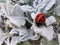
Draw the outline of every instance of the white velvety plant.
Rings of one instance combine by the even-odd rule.
[[[3,41],[4,43],[5,41],[6,45],[16,45],[18,43],[30,40],[38,40],[39,39],[41,35],[47,39],[49,41],[50,41],[54,38],[56,38],[53,36],[57,36],[56,35],[53,28],[52,24],[56,22],[56,20],[54,16],[53,15],[48,17],[48,19],[47,17],[45,22],[46,26],[44,25],[40,27],[36,26],[35,23],[35,19],[37,15],[38,14],[42,12],[46,14],[46,12],[47,14],[49,10],[55,5],[56,1],[57,0],[34,0],[32,4],[33,5],[30,5],[28,4],[29,0],[6,0],[5,6],[6,5],[5,7],[1,6],[0,13],[0,17],[3,18],[1,17],[5,18],[3,20],[1,19],[0,18],[1,22],[5,23],[4,24],[4,29],[5,27],[4,31],[1,27],[0,32],[0,45],[2,45]],[[27,28],[25,25],[26,25],[26,20],[33,25],[28,29]],[[13,29],[8,29],[8,27],[12,28]],[[31,19],[33,20],[30,20]]]

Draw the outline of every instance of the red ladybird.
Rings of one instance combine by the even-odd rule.
[[[39,26],[39,24],[44,24],[46,20],[46,17],[44,13],[41,13],[37,14],[37,15],[35,19],[35,24],[36,22]]]

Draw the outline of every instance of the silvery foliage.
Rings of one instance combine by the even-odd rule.
[[[39,28],[35,25],[34,19],[35,19],[36,16],[39,12],[44,12],[44,13],[47,13],[53,6],[56,3],[56,0],[35,0],[35,1],[34,0],[32,6],[29,5],[27,4],[27,5],[19,5],[19,3],[23,3],[23,4],[27,3],[29,0],[19,0],[17,1],[17,0],[14,0],[12,1],[12,0],[6,0],[6,9],[5,8],[2,8],[3,9],[4,15],[3,15],[4,17],[7,18],[7,20],[3,22],[5,23],[5,25],[8,25],[9,27],[12,27],[11,31],[9,33],[6,33],[2,29],[0,29],[0,38],[1,40],[0,40],[0,45],[4,42],[8,45],[16,45],[17,43],[23,42],[28,40],[31,39],[31,40],[38,40],[40,37],[41,34],[43,37],[47,38],[49,41],[52,40],[54,37],[55,36],[55,33],[53,29],[53,26],[51,24],[53,24],[54,22],[56,22],[55,17],[53,16],[51,18],[49,16],[48,19],[47,19],[48,21],[47,22],[49,22],[49,20],[50,20],[50,22],[52,21],[54,21],[50,24],[50,23],[49,23],[49,25],[46,27],[46,26],[42,26]],[[28,29],[25,27],[26,20],[31,23],[31,21],[28,19],[29,18],[24,16],[24,11],[25,13],[31,13],[29,14],[31,17],[33,19],[32,26],[30,29]],[[50,20],[51,18],[53,18],[53,20]],[[28,14],[26,14],[27,16]],[[35,35],[34,35],[35,32]],[[40,35],[37,34],[40,34]],[[15,26],[17,26],[15,27]],[[44,28],[44,30],[43,29]],[[37,29],[39,29],[37,30]],[[46,32],[48,32],[46,33]],[[4,33],[2,34],[2,33]],[[47,33],[49,33],[47,34]],[[10,38],[12,38],[10,39]],[[51,37],[51,38],[50,38]]]
[[[57,16],[60,16],[60,12],[59,8],[60,10],[60,5],[58,5],[55,9],[55,10],[57,14]]]
[[[24,16],[24,13],[18,4],[14,5],[10,4],[10,1],[7,0],[6,5],[6,10],[3,6],[2,9],[3,9],[2,12],[1,16],[5,16],[3,17],[8,19],[3,21],[7,27],[7,25],[8,25],[13,28],[8,34],[8,32],[4,33],[6,32],[2,30],[4,29],[0,29],[1,34],[0,32],[1,35],[0,36],[1,41],[0,39],[0,45],[2,45],[3,41],[4,43],[5,41],[6,45],[16,45],[18,43],[26,41],[30,39],[32,40],[36,40],[39,39],[40,35],[39,37],[38,34],[33,35],[33,33],[34,33],[32,29],[26,29],[25,25],[24,27],[25,23],[25,19],[26,20]],[[15,25],[19,28],[17,28],[13,25]],[[3,13],[4,11],[4,15]],[[11,37],[11,41],[10,39]],[[9,30],[9,29],[8,28],[8,30]],[[2,33],[3,33],[3,34],[2,35]]]
[[[37,27],[35,24],[36,23],[33,23],[32,28],[33,29],[35,33],[37,33],[41,35],[47,39],[49,40],[47,41],[51,41],[54,37],[55,39],[56,35],[54,31],[53,27],[54,26],[50,25],[56,22],[56,20],[54,16],[51,16],[47,18],[45,22],[46,24],[46,26]],[[40,1],[36,0],[33,2],[33,7],[35,8],[34,12],[31,13],[31,16],[33,20],[34,20],[38,13],[42,12],[47,13],[53,6],[56,2],[56,0],[38,0]]]
[[[29,2],[29,0],[19,0],[19,3],[25,3]]]
[[[33,2],[33,6],[35,9],[34,13],[35,12],[34,14],[33,12],[32,11],[31,16],[34,20],[36,16],[33,17],[32,15],[35,14],[33,15],[38,14],[40,12],[48,13],[46,12],[49,11],[56,2],[56,0],[36,0]]]

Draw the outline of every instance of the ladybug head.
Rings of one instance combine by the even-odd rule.
[[[35,22],[37,26],[39,26],[45,23],[46,19],[46,17],[44,13],[41,13],[37,14],[37,15],[35,19]]]

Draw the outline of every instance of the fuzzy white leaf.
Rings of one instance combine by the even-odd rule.
[[[41,4],[42,0],[34,0],[33,2],[33,6],[35,9],[37,5],[40,4]]]
[[[33,19],[35,19],[36,15],[35,13],[31,13],[32,20]]]
[[[30,38],[32,39],[30,40],[38,40],[40,37],[40,35],[36,34]]]
[[[19,35],[22,35],[20,36],[24,35],[28,35],[27,29],[23,28],[17,30],[19,30]]]
[[[33,33],[34,33],[33,30],[29,29],[27,30],[28,34],[26,37],[21,40],[22,42],[26,41],[30,39],[34,36]]]
[[[5,38],[4,33],[1,29],[0,27],[0,45],[2,44]]]
[[[10,15],[11,15],[11,11],[13,7],[13,5],[11,5],[11,0],[6,0],[6,6],[7,14]]]
[[[19,34],[19,40],[23,42],[24,41],[28,40],[27,35],[28,37],[28,34],[27,29],[23,28],[18,28],[20,29],[12,29],[10,33],[11,34]],[[30,38],[29,37],[29,39],[30,39]]]
[[[5,35],[0,34],[0,43],[1,45],[4,41],[6,37],[7,39],[7,36]]]
[[[13,36],[15,37],[12,37],[10,45],[17,45],[15,44],[19,43],[19,37]]]
[[[27,34],[27,31],[26,30],[28,29],[22,28],[18,29],[12,29],[10,32],[10,34],[19,34],[21,36]]]
[[[41,13],[42,12],[38,12],[36,13],[32,12],[31,15],[32,19],[34,20],[36,18],[37,14]]]
[[[56,0],[35,0],[33,4],[37,11],[38,12],[43,11],[45,14],[45,10],[46,12],[51,9],[56,2]]]
[[[58,32],[58,41],[59,45],[60,45],[60,34]]]
[[[25,24],[25,19],[18,17],[14,16],[13,18],[13,16],[9,16],[9,21],[19,27],[22,27],[20,26]]]
[[[7,16],[10,22],[20,27],[20,26],[25,24],[25,19],[20,17],[24,17],[24,12],[23,12],[18,4],[16,4],[13,9],[12,12],[12,16]]]
[[[45,24],[46,22],[47,27],[48,26],[56,22],[56,20],[54,16],[51,16],[47,18]]]
[[[42,36],[46,37],[48,40],[49,41],[50,41],[54,38],[55,34],[55,33],[52,26],[47,26],[49,27],[44,27],[44,29],[42,33]]]
[[[20,3],[25,3],[29,2],[29,0],[19,0]]]
[[[29,11],[30,12],[34,11],[33,7],[32,7],[28,5],[22,5],[24,6],[20,6],[23,11],[25,12]]]
[[[49,10],[51,9],[56,2],[56,0],[51,0],[50,3],[48,3],[44,10],[48,11]]]
[[[5,41],[6,45],[10,45],[10,41],[9,43],[10,40],[9,38],[10,38],[9,36]]]
[[[23,17],[24,15],[24,13],[20,7],[20,6],[21,5],[18,4],[14,5],[14,6],[12,10],[12,16],[19,16]]]
[[[55,8],[55,12],[57,13],[57,16],[60,16],[60,5],[59,5]]]
[[[13,28],[10,32],[10,34],[18,34],[18,30],[14,29]]]
[[[44,27],[46,26],[38,27],[34,25],[34,29],[33,29],[35,33],[38,33],[50,41],[54,38],[55,34],[55,33],[52,26]]]

